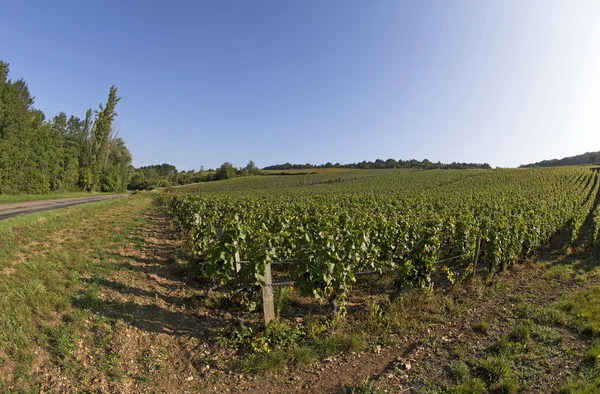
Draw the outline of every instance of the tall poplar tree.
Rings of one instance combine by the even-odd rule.
[[[108,100],[105,106],[101,104],[95,120],[94,127],[92,131],[93,161],[93,174],[92,191],[98,190],[101,178],[103,173],[107,167],[109,155],[109,137],[111,132],[114,119],[117,115],[116,110],[116,106],[120,99],[117,95],[117,89],[114,85],[110,88]]]

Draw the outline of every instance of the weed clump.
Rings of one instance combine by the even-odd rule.
[[[456,386],[449,390],[450,393],[455,394],[482,394],[486,392],[486,386],[485,382],[481,379],[477,377],[475,377],[464,382]]]
[[[479,322],[473,326],[473,331],[480,334],[485,335],[486,335],[489,329],[489,323],[486,321],[481,321]]]
[[[498,357],[488,357],[488,358],[477,361],[477,375],[481,378],[490,383],[494,383],[504,378],[508,377],[510,370],[510,366],[504,358]]]
[[[461,360],[451,362],[448,366],[448,376],[456,382],[459,383],[465,382],[469,378],[470,372],[468,366]]]
[[[532,322],[528,321],[517,324],[509,334],[509,339],[514,342],[525,345],[529,343],[531,339]]]

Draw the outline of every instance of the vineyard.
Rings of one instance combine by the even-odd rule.
[[[0,324],[0,392],[122,392],[373,393],[390,392],[454,394],[463,393],[566,393],[597,392],[600,385],[600,242],[600,175],[593,168],[564,168],[480,170],[348,170],[300,172],[244,177],[180,187],[159,193],[137,193],[130,197],[10,218],[2,221]]]
[[[560,231],[564,234],[566,248],[574,243],[586,218],[593,217],[594,224],[590,242],[596,241],[600,224],[600,210],[595,203],[598,186],[598,173],[587,168],[542,169],[470,170],[458,171],[353,171],[291,176],[268,176],[238,179],[177,189],[175,193],[165,194],[161,199],[179,229],[188,239],[191,252],[200,263],[205,274],[224,283],[232,283],[259,288],[264,285],[265,266],[273,262],[292,261],[292,279],[302,295],[328,300],[343,313],[345,301],[359,273],[368,272],[392,275],[397,289],[433,286],[432,277],[441,275],[452,284],[468,278],[475,268],[474,261],[479,260],[477,270],[490,276],[509,267],[519,260],[531,255]],[[239,266],[238,255],[245,262]]]

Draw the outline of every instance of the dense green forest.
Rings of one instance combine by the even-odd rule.
[[[600,152],[586,152],[586,153],[579,155],[557,159],[545,160],[540,162],[523,165],[519,168],[540,167],[563,166],[578,165],[597,164],[600,160]]]
[[[50,119],[46,119],[45,114],[33,106],[34,100],[24,79],[13,80],[9,78],[9,64],[0,60],[0,194],[39,194],[62,191],[93,191],[112,192],[125,190],[132,172],[131,155],[122,139],[118,137],[113,124],[114,119],[117,115],[116,106],[120,99],[117,95],[117,88],[112,86],[106,103],[95,110],[89,109],[83,119],[73,115],[69,116],[62,112]]]
[[[391,158],[386,160],[378,159],[374,161],[364,161],[356,163],[344,164],[338,163],[334,164],[330,162],[320,165],[314,165],[309,163],[305,164],[294,164],[288,163],[268,166],[263,168],[265,170],[279,170],[302,169],[325,168],[342,168],[365,169],[396,169],[401,168],[424,169],[491,169],[490,165],[486,163],[459,163],[455,162],[447,164],[439,162],[432,162],[426,159],[421,161],[413,159],[411,160],[396,160]]]

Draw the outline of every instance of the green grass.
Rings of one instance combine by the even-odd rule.
[[[589,335],[596,337],[600,336],[600,286],[596,285],[562,297],[556,308],[567,317],[561,317],[564,323]],[[591,344],[586,356],[582,362],[576,375],[569,379],[560,391],[561,394],[581,394],[596,393],[600,392],[600,339],[595,339]]]
[[[245,373],[258,374],[262,374],[272,370],[283,368],[284,366],[288,365],[289,361],[287,357],[287,352],[282,350],[266,353],[255,353],[243,359],[240,363],[240,370]]]
[[[563,302],[563,309],[571,315],[571,316],[576,318],[577,324],[582,331],[592,335],[600,335],[600,286],[593,286],[585,290],[583,290],[565,298]]]
[[[7,270],[0,277],[0,355],[14,367],[11,375],[0,376],[0,392],[5,388],[19,392],[36,389],[34,383],[28,377],[35,349],[47,349],[53,360],[67,373],[74,364],[73,355],[82,335],[92,335],[96,346],[105,346],[111,341],[110,332],[111,322],[104,321],[90,310],[98,301],[98,285],[82,278],[105,274],[117,268],[115,261],[108,258],[108,251],[129,242],[127,236],[143,219],[142,214],[150,205],[150,197],[135,196],[131,198],[93,203],[69,208],[26,215],[0,221],[0,272],[4,266]],[[99,367],[115,379],[119,377],[118,355],[104,352]],[[26,247],[33,241],[46,245],[44,251]],[[91,333],[83,327],[86,320],[92,322]],[[62,230],[78,233],[67,238]],[[57,238],[63,243],[58,248],[55,244]]]
[[[62,323],[50,331],[50,343],[52,347],[52,352],[54,356],[63,361],[68,359],[72,356],[72,352],[76,349],[76,343],[75,334],[73,331],[73,327]]]
[[[347,335],[335,335],[327,336],[316,341],[314,345],[317,353],[322,357],[328,357],[339,353],[356,351],[360,349],[363,344],[362,338],[357,334],[351,334]]]
[[[492,383],[496,382],[509,376],[510,372],[510,366],[503,357],[489,357],[485,359],[479,360],[477,363],[477,373],[480,378],[487,382]]]
[[[558,332],[552,328],[538,325],[535,325],[532,330],[531,334],[534,339],[539,343],[545,346],[558,346],[563,341],[564,335],[560,332]]]
[[[379,389],[377,389],[374,382],[368,379],[364,379],[353,386],[345,387],[338,392],[341,394],[382,394],[386,391]]]
[[[50,199],[69,198],[84,197],[105,195],[114,194],[116,193],[101,193],[79,192],[68,192],[66,193],[56,193],[44,194],[32,195],[28,194],[14,195],[0,195],[0,204],[21,202],[46,200]]]
[[[18,250],[31,242],[41,242],[49,235],[64,229],[77,229],[83,220],[111,209],[123,206],[133,209],[139,205],[149,205],[149,197],[139,195],[123,199],[102,201],[78,205],[60,209],[17,216],[8,219],[0,220],[0,269],[10,265],[16,259]],[[94,242],[94,232],[86,232],[80,240],[84,243]],[[31,264],[36,264],[38,260],[31,260]]]
[[[548,280],[552,279],[556,279],[561,281],[565,281],[571,278],[573,274],[573,266],[564,264],[559,264],[553,266],[547,271],[545,276]]]
[[[473,331],[480,334],[484,335],[487,334],[487,333],[489,329],[489,323],[486,321],[481,321],[479,322],[473,326]]]
[[[345,353],[359,350],[363,344],[362,338],[357,335],[350,335],[332,334],[319,339],[314,342],[308,341],[298,341],[298,343],[291,342],[287,347],[276,347],[275,350],[260,351],[250,353],[239,362],[238,368],[241,372],[255,374],[263,374],[270,371],[280,369],[287,366],[298,366],[310,364],[319,358],[326,358],[341,353]]]
[[[447,369],[447,373],[455,382],[460,383],[464,382],[468,379],[470,375],[470,371],[467,365],[463,361],[459,360],[454,360],[448,365]]]
[[[479,378],[472,378],[460,384],[449,390],[450,393],[455,394],[482,394],[486,392],[486,386],[484,381]]]
[[[492,386],[491,390],[493,393],[502,394],[512,394],[517,392],[518,388],[517,384],[513,379],[509,378],[505,378],[503,379]]]
[[[311,348],[306,346],[296,345],[290,349],[289,355],[291,362],[295,365],[305,365],[310,364],[316,360],[318,356],[316,352]]]
[[[514,328],[513,328],[509,334],[509,339],[514,342],[520,344],[525,345],[529,343],[531,339],[532,324],[528,321],[518,323]]]
[[[593,382],[587,383],[582,382],[577,379],[572,379],[558,392],[561,394],[597,394],[600,390],[600,378]]]
[[[511,297],[515,320],[505,329],[504,333],[494,339],[492,345],[482,349],[474,355],[462,354],[446,368],[446,376],[454,384],[449,386],[438,383],[438,392],[457,393],[504,393],[509,394],[518,392],[540,378],[546,371],[547,360],[557,357],[566,357],[574,360],[581,359],[581,364],[564,385],[560,393],[600,393],[600,339],[593,341],[587,354],[578,348],[570,348],[564,343],[565,331],[572,329],[593,336],[600,336],[600,301],[600,286],[592,286],[588,287],[563,296],[557,301],[541,306],[526,303],[524,296],[518,295]],[[476,323],[473,327],[475,332],[481,333],[481,323]],[[552,276],[554,281],[564,279],[562,274]],[[488,329],[488,336],[498,335]],[[553,272],[568,272],[561,269]]]
[[[474,360],[476,376],[471,377],[469,369],[466,364],[461,361],[453,362],[448,369],[448,374],[457,384],[442,392],[449,393],[460,394],[493,393],[512,394],[517,392],[517,384],[511,377],[511,369],[508,361],[501,356],[488,356],[490,357]]]

